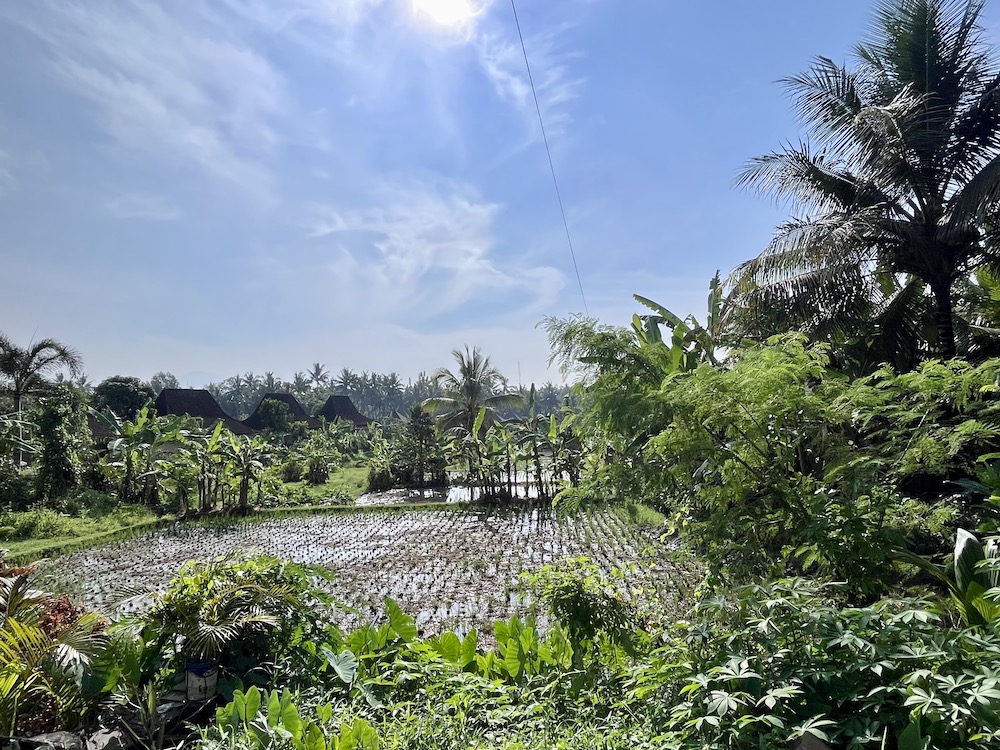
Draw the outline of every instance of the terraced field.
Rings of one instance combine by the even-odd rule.
[[[624,597],[645,597],[654,592],[669,601],[684,575],[668,559],[668,544],[660,539],[660,530],[636,527],[611,510],[600,510],[561,519],[545,507],[480,511],[445,505],[441,509],[401,510],[376,509],[258,521],[242,521],[219,527],[185,526],[68,555],[49,563],[45,571],[55,576],[57,586],[74,591],[90,606],[110,614],[119,609],[123,592],[162,588],[185,560],[231,555],[267,554],[300,562],[320,564],[336,572],[335,597],[359,613],[339,615],[345,628],[376,617],[386,596],[396,600],[428,635],[446,628],[462,631],[474,626],[490,633],[493,620],[525,613],[531,603],[519,580],[520,574],[567,557],[588,556],[606,573],[621,570],[617,585]]]

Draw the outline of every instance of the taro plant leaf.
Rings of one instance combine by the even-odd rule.
[[[262,700],[260,690],[255,686],[251,686],[245,694],[245,721],[251,721],[257,714],[260,708]]]
[[[471,630],[462,642],[461,665],[463,668],[475,661],[477,653],[478,641],[477,630]]]
[[[504,657],[504,663],[509,675],[513,678],[517,678],[524,666],[525,658],[521,650],[519,640],[515,638],[511,638],[507,643],[506,650]]]
[[[956,544],[954,552],[956,584],[960,592],[965,592],[974,581],[985,589],[988,585],[982,573],[976,569],[977,564],[985,559],[983,548],[982,544],[975,535],[968,531],[960,528],[957,532]]]
[[[292,701],[290,693],[286,687],[281,697],[281,703],[280,722],[282,727],[294,738],[300,738],[302,734],[303,725],[297,708]]]
[[[436,650],[444,659],[453,664],[461,665],[463,657],[462,648],[462,643],[454,632],[449,631],[442,634],[435,645]]]
[[[315,723],[311,723],[306,734],[304,744],[304,750],[327,750],[327,743],[323,733],[319,725]]]
[[[347,685],[351,685],[356,678],[359,664],[358,660],[354,653],[346,648],[337,655],[327,647],[323,647],[322,651],[328,662],[342,682]]]
[[[409,642],[415,639],[418,633],[414,619],[405,613],[394,600],[387,598],[385,603],[391,629],[405,642]]]
[[[374,727],[365,719],[357,719],[354,723],[352,729],[352,733],[356,739],[359,750],[377,750],[379,743],[379,739],[378,734]]]
[[[277,726],[281,718],[281,705],[279,696],[276,690],[270,693],[267,705],[267,723],[268,727],[273,728]]]
[[[235,727],[240,723],[246,724],[247,720],[246,702],[243,695],[240,691],[236,691],[231,702],[227,708],[230,708],[230,718],[227,723]]]

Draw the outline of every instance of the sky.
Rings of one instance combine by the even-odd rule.
[[[405,379],[452,364],[451,350],[478,345],[513,382],[559,381],[540,321],[585,312],[606,323],[628,325],[639,294],[703,320],[709,279],[761,251],[788,209],[734,186],[743,163],[801,137],[780,78],[804,71],[817,54],[848,63],[853,45],[865,37],[874,5],[868,0],[685,0],[518,0],[517,9],[579,272],[577,280],[509,0],[0,0],[0,330],[20,344],[51,336],[80,350],[91,382],[116,374],[144,377],[166,370],[192,388],[250,371],[287,378],[319,361],[330,370],[397,372]],[[983,16],[987,40],[1000,42],[1000,2],[991,1]]]

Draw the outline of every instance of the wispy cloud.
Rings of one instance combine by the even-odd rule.
[[[172,221],[181,217],[180,209],[161,196],[137,193],[120,196],[109,201],[107,205],[110,214],[116,218],[158,221]]]
[[[332,239],[340,252],[331,269],[341,277],[353,278],[368,293],[381,289],[381,299],[388,300],[398,311],[428,317],[454,311],[471,301],[487,296],[526,295],[529,299],[521,307],[547,304],[562,286],[562,274],[547,266],[529,266],[506,254],[501,266],[495,251],[499,205],[481,200],[473,189],[461,183],[410,182],[383,186],[373,207],[359,210],[330,210],[310,230],[311,237]]]
[[[525,36],[525,46],[547,133],[558,135],[564,133],[572,121],[570,104],[579,97],[586,80],[581,76],[571,74],[569,63],[578,54],[561,47],[569,26],[562,24]],[[482,68],[499,96],[521,112],[530,131],[537,132],[537,118],[523,51],[517,38],[511,36],[509,30],[502,34],[495,31],[482,33],[475,43]]]
[[[297,112],[282,75],[261,55],[219,25],[202,18],[188,19],[151,3],[93,2],[86,3],[34,3],[3,6],[0,16],[23,26],[44,42],[50,54],[52,70],[70,91],[94,104],[105,129],[119,146],[191,167],[262,196],[270,190],[269,176],[264,162],[293,127]]]

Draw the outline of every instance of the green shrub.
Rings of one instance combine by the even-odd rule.
[[[242,680],[261,680],[308,635],[323,632],[322,622],[317,616],[319,607],[329,605],[329,598],[313,586],[318,577],[329,579],[331,574],[323,569],[262,556],[243,561],[222,558],[209,562],[188,562],[182,567],[165,592],[155,594],[151,608],[140,618],[145,640],[162,663],[172,670],[181,669],[186,661],[216,661],[227,676]]]
[[[555,618],[568,633],[577,657],[581,657],[588,651],[599,648],[602,639],[612,644],[622,645],[631,651],[635,616],[633,609],[614,588],[613,584],[602,577],[596,564],[589,559],[581,557],[563,560],[556,564],[543,566],[538,572],[522,574],[522,578],[548,608]]]
[[[19,511],[27,510],[33,502],[34,492],[32,480],[16,469],[7,462],[0,461],[0,510]]]
[[[298,457],[292,456],[283,463],[280,468],[280,476],[282,481],[286,483],[296,482],[301,480],[304,472],[304,467],[302,462]]]
[[[887,600],[865,608],[844,608],[839,600],[848,584],[823,584],[796,579],[765,585],[744,586],[726,595],[705,599],[693,612],[690,622],[678,624],[673,643],[655,653],[652,660],[631,682],[631,698],[644,701],[653,711],[654,731],[662,732],[670,747],[784,747],[787,742],[808,733],[837,747],[880,748],[908,736],[906,747],[990,748],[1000,740],[1000,676],[995,655],[1000,652],[1000,633],[944,628],[934,605],[923,599]]]
[[[16,513],[12,512],[0,513],[0,524],[13,530],[6,535],[8,540],[21,540],[31,538],[39,539],[59,537],[71,533],[73,526],[73,521],[66,516],[49,509],[37,509],[30,511]]]

